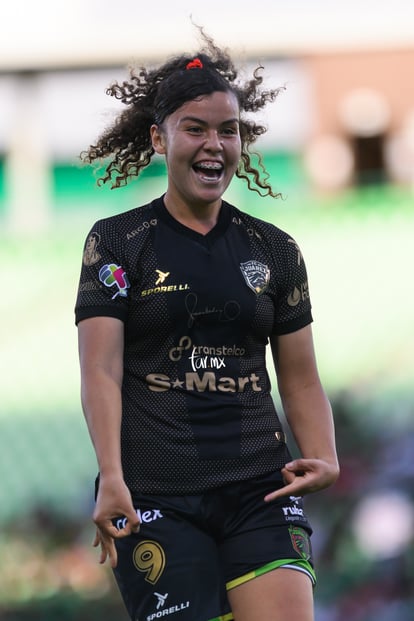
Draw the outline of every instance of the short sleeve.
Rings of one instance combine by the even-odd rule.
[[[75,324],[84,319],[96,316],[109,316],[125,321],[127,316],[130,281],[126,268],[125,247],[116,229],[110,219],[97,221],[88,234],[83,250],[81,271],[75,308]]]
[[[290,333],[302,328],[312,322],[311,305],[307,272],[305,262],[300,248],[294,239],[285,234],[283,241],[280,242],[278,256],[278,263],[280,266],[280,257],[283,257],[282,264],[282,270],[277,287],[275,315],[273,333],[280,335]]]

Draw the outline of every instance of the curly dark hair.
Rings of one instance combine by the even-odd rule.
[[[113,189],[126,185],[130,179],[137,176],[149,164],[154,153],[149,128],[154,124],[161,125],[165,118],[186,102],[217,91],[233,93],[237,97],[240,113],[241,157],[236,176],[247,181],[249,189],[257,192],[262,196],[281,197],[280,192],[274,192],[268,180],[269,176],[263,164],[261,155],[249,149],[259,136],[266,132],[266,127],[247,118],[243,113],[255,113],[268,103],[274,101],[282,88],[265,90],[261,88],[263,66],[259,65],[254,71],[251,79],[242,84],[237,81],[238,73],[227,51],[221,49],[199,28],[204,44],[197,54],[185,54],[172,58],[159,67],[151,70],[141,67],[137,72],[131,68],[129,81],[115,82],[105,91],[128,106],[104,132],[96,143],[81,153],[81,159],[88,163],[109,158],[104,175],[97,180],[99,185],[110,182]],[[202,70],[187,70],[187,65],[196,57],[202,62]],[[251,159],[253,155],[257,158],[260,171],[253,166]]]

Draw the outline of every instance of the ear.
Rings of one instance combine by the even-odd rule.
[[[162,155],[166,153],[165,140],[165,135],[161,130],[159,125],[153,124],[150,129],[151,141],[155,152]]]

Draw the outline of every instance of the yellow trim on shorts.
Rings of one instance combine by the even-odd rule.
[[[229,613],[222,616],[220,616],[210,620],[208,621],[233,621],[234,619],[233,614],[231,613]]]
[[[296,570],[301,571],[308,575],[314,586],[316,583],[316,575],[314,570],[308,561],[295,558],[297,559],[282,559],[274,561],[263,566],[226,583],[226,589],[230,590],[255,578],[268,572],[278,568],[284,567]]]

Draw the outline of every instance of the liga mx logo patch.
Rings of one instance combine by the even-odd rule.
[[[128,278],[123,268],[115,264],[105,264],[99,271],[99,279],[107,288],[114,287],[118,290],[116,292],[112,297],[113,300],[119,295],[122,297],[127,297],[127,290],[130,286]]]
[[[257,295],[261,294],[267,289],[270,279],[270,270],[268,266],[252,259],[251,261],[240,264],[240,268],[247,284]]]

